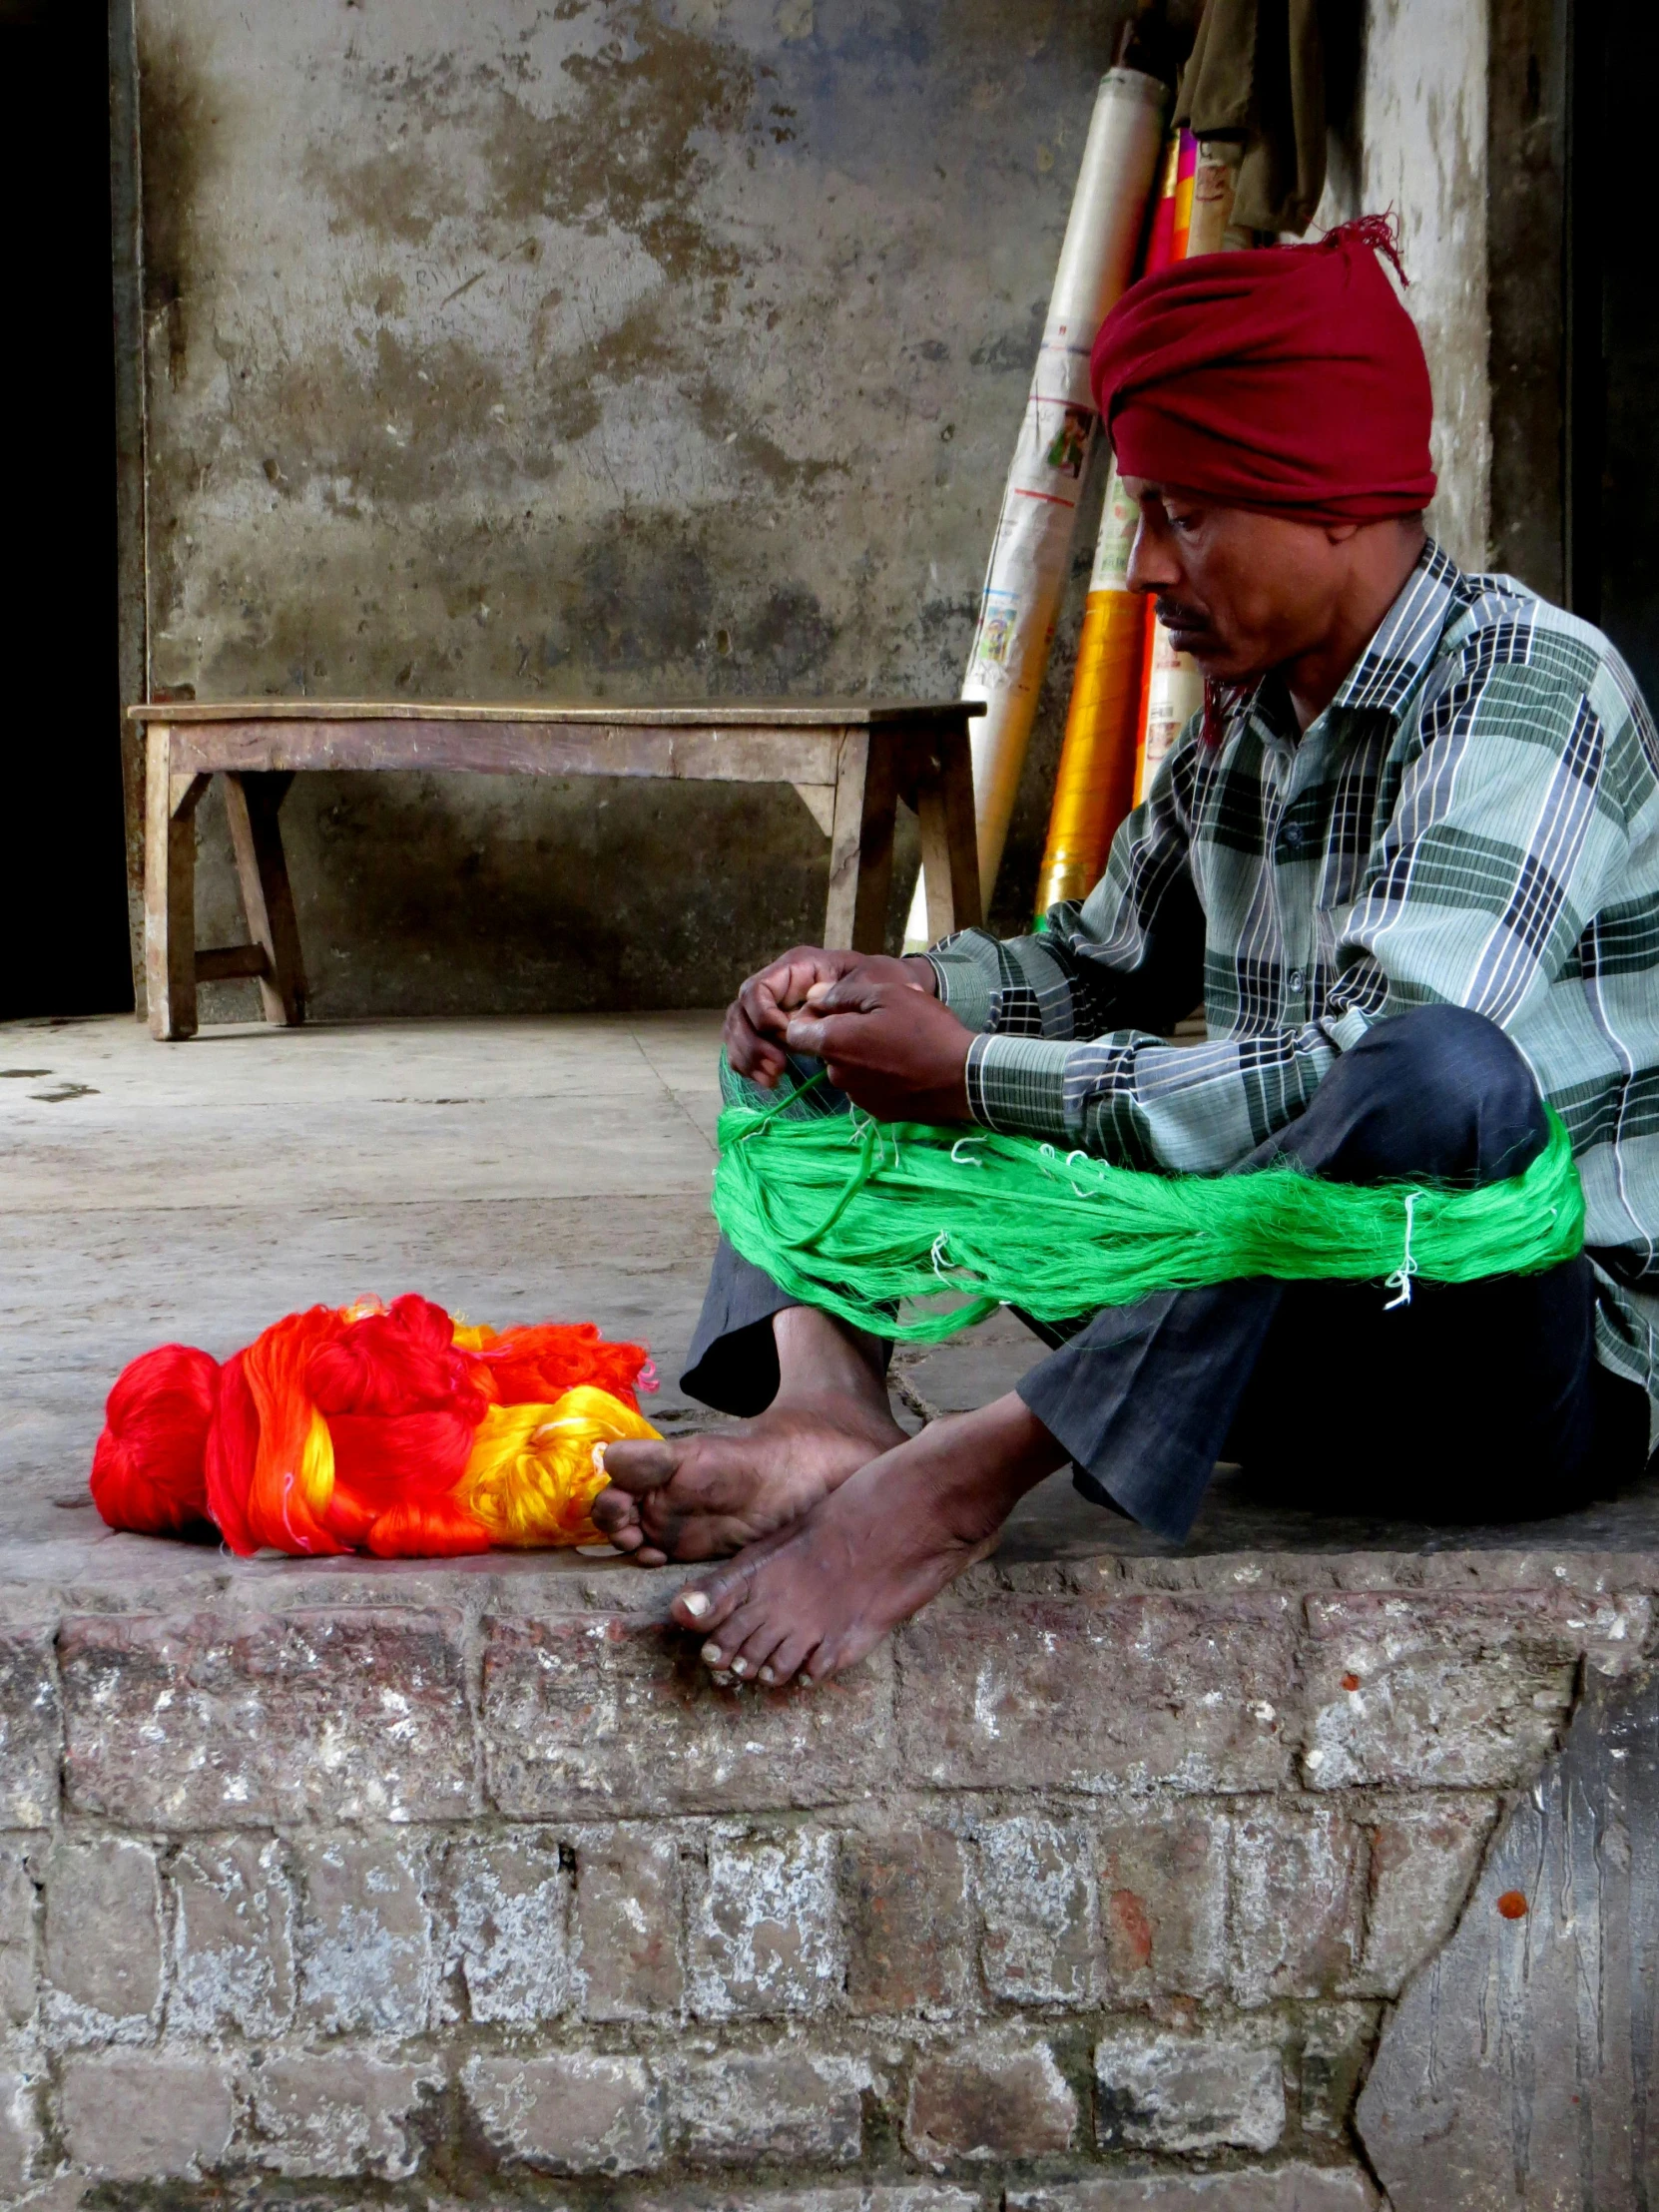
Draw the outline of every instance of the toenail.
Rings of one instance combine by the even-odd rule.
[[[739,1658],[731,1662],[731,1670],[734,1675],[741,1677],[748,1672],[748,1663]]]
[[[684,1596],[682,1600],[685,1610],[695,1618],[700,1618],[710,1610],[710,1601],[707,1595],[699,1591],[692,1591]]]
[[[758,1680],[764,1684],[771,1685],[775,1683],[776,1677],[774,1669],[769,1665],[763,1665],[759,1672]]]
[[[711,1642],[704,1646],[701,1655],[704,1661],[711,1666],[718,1666],[722,1664],[723,1655],[720,1647],[716,1644]]]

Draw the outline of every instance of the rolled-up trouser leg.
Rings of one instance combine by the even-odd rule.
[[[1593,1277],[1583,1259],[1542,1276],[1416,1287],[1412,1302],[1387,1312],[1379,1286],[1250,1280],[1156,1297],[1098,1315],[1021,1381],[1018,1393],[1070,1454],[1084,1494],[1118,1503],[1159,1535],[1183,1538],[1241,1412],[1256,1415],[1256,1435],[1303,1442],[1337,1482],[1399,1459],[1401,1475],[1425,1476],[1438,1449],[1466,1450],[1472,1402],[1490,1454],[1525,1453],[1529,1491],[1575,1473],[1594,1427]],[[1414,1178],[1478,1185],[1520,1173],[1548,1139],[1543,1106],[1524,1059],[1493,1024],[1461,1009],[1431,1006],[1379,1024],[1335,1065],[1303,1116],[1263,1143],[1241,1172],[1289,1157],[1330,1180],[1365,1183]],[[1368,1478],[1364,1511],[1386,1512],[1399,1504]],[[1252,1387],[1260,1367],[1275,1378],[1269,1403]]]
[[[723,1235],[719,1242],[706,1295],[681,1382],[687,1392],[723,1412],[753,1417],[771,1403],[780,1383],[773,1316],[801,1302],[760,1269],[739,1255]],[[735,1075],[722,1063],[724,1097],[763,1108],[777,1105],[780,1097],[814,1082],[822,1070],[821,1061],[791,1052],[779,1092],[772,1092]],[[781,1109],[783,1118],[813,1118],[849,1111],[849,1100],[828,1083],[821,1083],[797,1105],[786,1103]]]
[[[705,1299],[681,1382],[687,1392],[719,1410],[743,1416],[758,1414],[773,1400],[779,1386],[779,1365],[772,1323],[774,1315],[800,1303],[763,1271],[739,1255],[722,1234],[718,1246]]]

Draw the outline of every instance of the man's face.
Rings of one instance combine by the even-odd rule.
[[[1191,655],[1206,676],[1227,681],[1251,680],[1317,646],[1327,634],[1350,562],[1351,527],[1337,531],[1214,502],[1176,487],[1125,477],[1124,488],[1140,503],[1140,520],[1129,566],[1130,588],[1156,595],[1156,610],[1178,649]]]

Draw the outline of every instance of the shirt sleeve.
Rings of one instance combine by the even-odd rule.
[[[1405,770],[1396,802],[1352,906],[1339,918],[1335,983],[1313,1019],[1186,1048],[1124,1028],[1077,1043],[993,1034],[975,1040],[967,1063],[969,1109],[986,1127],[1058,1141],[1125,1164],[1189,1172],[1225,1171],[1304,1110],[1340,1051],[1352,1047],[1374,1022],[1430,1002],[1468,1006],[1511,1032],[1523,1023],[1568,959],[1623,857],[1628,837],[1604,773],[1620,703],[1613,679],[1576,694],[1519,664],[1493,666],[1472,646],[1422,713],[1423,749]]]
[[[1204,926],[1190,866],[1191,775],[1161,776],[1148,800],[1118,828],[1102,879],[1082,902],[1067,900],[1048,908],[1036,933],[1002,941],[979,929],[961,931],[928,950],[941,998],[968,1028],[985,1034],[1059,1040],[1089,1038],[1118,1025],[1167,1027],[1190,1012],[1201,996]]]

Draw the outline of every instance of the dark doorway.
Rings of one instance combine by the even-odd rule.
[[[1603,627],[1629,662],[1650,704],[1659,703],[1659,289],[1655,286],[1645,218],[1651,190],[1644,95],[1659,67],[1659,13],[1650,0],[1574,0],[1568,11],[1567,370],[1566,541],[1568,582],[1573,609]]]
[[[12,308],[0,361],[0,398],[9,512],[4,812],[0,820],[0,1018],[123,1010],[134,1005],[129,951],[120,756],[117,638],[116,447],[112,294],[108,25],[101,0],[0,0],[0,205],[5,208]]]

